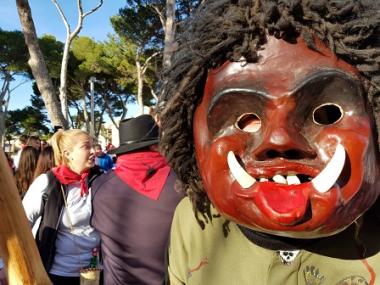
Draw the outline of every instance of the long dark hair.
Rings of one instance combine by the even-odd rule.
[[[51,146],[47,146],[42,149],[42,150],[39,155],[36,168],[34,174],[34,179],[35,179],[40,175],[50,170],[55,166],[54,161],[54,156],[53,149]]]
[[[191,199],[197,219],[200,212],[206,219],[211,219],[210,202],[203,188],[196,162],[193,138],[193,114],[203,95],[204,86],[208,70],[219,66],[227,60],[238,61],[242,56],[249,62],[257,62],[257,52],[266,42],[267,34],[291,43],[300,35],[304,38],[309,48],[315,50],[314,38],[318,37],[339,57],[357,68],[362,76],[369,102],[377,114],[380,110],[380,14],[378,0],[210,0],[206,0],[180,29],[177,49],[173,55],[171,66],[164,73],[165,80],[158,105],[161,122],[161,149],[182,182],[182,188]],[[380,124],[380,116],[376,116],[378,130]]]
[[[26,146],[22,151],[20,156],[19,165],[15,175],[16,183],[20,196],[23,197],[27,191],[30,185],[34,179],[34,174],[37,163],[39,152],[35,147],[30,146]]]

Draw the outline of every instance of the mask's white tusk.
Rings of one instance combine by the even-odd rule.
[[[233,152],[234,151],[230,151],[227,156],[227,161],[232,175],[240,185],[241,187],[246,189],[251,187],[256,181],[256,180],[245,171],[238,162]]]
[[[335,151],[334,155],[326,166],[311,182],[313,186],[318,192],[323,193],[327,192],[335,183],[342,171],[345,163],[345,158],[346,156],[344,147],[340,144],[338,144]]]

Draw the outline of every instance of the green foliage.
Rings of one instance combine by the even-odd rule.
[[[123,86],[127,86],[136,80],[136,75],[135,60],[138,56],[142,65],[153,54],[159,51],[163,51],[164,30],[157,11],[160,11],[163,16],[165,16],[166,0],[127,0],[127,4],[124,8],[120,9],[118,15],[111,17],[111,22],[114,29],[118,36],[113,38],[109,43],[108,51],[116,56],[115,60],[119,62],[117,71],[124,75],[119,77],[119,83]],[[162,52],[160,56],[156,56],[150,63],[144,77],[144,82],[143,95],[144,105],[152,105],[152,99],[151,90],[156,90],[160,77],[160,69],[162,65]],[[176,2],[176,24],[190,16],[191,12],[200,4],[200,0],[180,0]],[[124,57],[124,60],[119,60],[119,57]]]
[[[63,52],[63,48],[64,44],[62,42],[58,41],[57,41],[55,37],[51,35],[43,35],[38,41],[46,63],[49,71],[50,76],[54,79],[58,79],[60,76],[61,63]]]
[[[49,133],[49,129],[46,125],[47,121],[47,116],[43,113],[39,109],[31,106],[24,107],[26,108],[8,111],[6,122],[6,131],[7,135],[12,134],[13,136],[23,134],[29,134],[38,132],[41,135],[45,135]]]
[[[136,54],[136,46],[133,42],[124,40],[116,36],[113,36],[103,45],[104,51],[103,61],[108,70],[114,75],[115,80],[126,93],[132,94],[136,94],[137,90],[137,81],[135,60]]]
[[[69,91],[71,100],[83,100],[84,95],[86,98],[88,111],[90,110],[89,101],[90,101],[89,92],[90,92],[89,79],[93,76],[98,80],[102,81],[102,84],[95,83],[94,93],[95,109],[95,118],[97,122],[101,121],[106,107],[106,100],[113,116],[121,116],[124,105],[136,89],[135,68],[133,61],[134,56],[133,49],[126,49],[130,51],[126,53],[121,50],[126,47],[118,46],[115,41],[111,40],[109,42],[99,43],[88,37],[79,37],[74,40],[71,49],[73,56],[77,60],[77,64],[69,81]],[[73,118],[77,125],[82,120],[84,120],[82,112],[82,106],[76,102],[70,101],[70,106],[77,108],[78,112]],[[125,64],[129,75],[125,77],[126,73],[122,71]],[[129,78],[128,83],[124,78]],[[128,62],[132,60],[132,64]]]
[[[119,10],[119,14],[115,16],[111,17],[111,23],[114,29],[119,36],[129,41],[133,42],[140,47],[155,47],[159,46],[162,47],[163,35],[163,27],[157,14],[152,7],[142,1],[129,1],[129,4],[124,8]],[[157,4],[162,6],[165,2]]]
[[[103,52],[102,45],[96,42],[92,39],[88,37],[81,37],[74,39],[71,48],[72,53],[78,62],[77,71],[75,75],[83,77],[88,77],[96,73],[100,73],[105,71],[101,63],[101,59]]]
[[[137,91],[137,79],[136,58],[143,65],[152,54],[163,49],[163,40],[164,36],[162,24],[154,7],[164,12],[166,0],[127,0],[125,7],[119,10],[119,14],[112,17],[111,22],[116,33],[104,42],[98,42],[88,37],[79,37],[74,40],[71,47],[68,68],[68,104],[79,111],[72,116],[76,127],[81,127],[84,123],[82,102],[85,97],[87,104],[87,108],[89,112],[89,78],[93,76],[98,80],[103,80],[103,84],[95,83],[95,113],[96,121],[102,121],[106,101],[114,117],[121,116],[126,104],[135,102]],[[22,33],[18,31],[7,32],[0,29],[0,67],[6,66],[10,70],[32,77],[29,67],[27,63],[29,56]],[[32,98],[32,106],[20,110],[10,111],[7,122],[10,132],[21,133],[40,129],[42,133],[46,132],[46,116],[43,112],[44,106],[38,90],[34,83],[33,88],[35,94]],[[45,35],[38,40],[58,97],[59,78],[64,44],[51,35]],[[143,96],[145,105],[152,105],[152,100],[151,90],[154,90],[159,79],[159,71],[162,59],[161,55],[156,57],[149,63],[144,76]],[[182,0],[177,2],[177,19],[186,18],[199,1]]]
[[[0,65],[2,69],[5,69],[9,72],[14,72],[25,73],[29,68],[27,63],[29,56],[28,52],[23,35],[20,31],[5,31],[0,28]]]
[[[134,86],[133,94],[137,94],[137,80],[136,59],[138,59],[143,67],[148,58],[155,53],[162,50],[164,34],[162,24],[156,11],[154,10],[153,5],[158,9],[162,11],[165,6],[165,1],[135,1],[129,0],[124,8],[119,10],[119,14],[115,16],[111,17],[111,23],[118,36],[110,39],[108,50],[114,54],[119,63],[117,71],[123,76],[119,76],[119,82],[123,87]],[[161,66],[162,57],[162,53],[154,57],[154,58],[149,64],[144,75],[143,97],[144,105],[152,105],[152,97],[151,90],[155,90],[159,79],[158,70]]]
[[[34,108],[39,110],[43,111],[45,110],[45,106],[44,102],[41,97],[42,96],[38,95],[34,94],[35,95],[31,95],[31,103]]]

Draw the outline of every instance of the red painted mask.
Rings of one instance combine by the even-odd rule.
[[[204,187],[210,199],[219,212],[234,222],[252,229],[277,235],[298,238],[312,238],[332,235],[349,226],[372,205],[380,193],[378,153],[372,131],[373,126],[372,113],[366,102],[364,92],[356,69],[338,58],[320,42],[316,43],[318,52],[309,49],[301,38],[295,45],[268,36],[268,42],[259,53],[258,63],[227,62],[219,68],[209,72],[201,104],[197,107],[194,118],[194,136],[197,160]]]

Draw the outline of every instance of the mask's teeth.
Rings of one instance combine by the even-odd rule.
[[[338,144],[335,151],[334,155],[326,166],[311,182],[314,187],[318,192],[323,193],[328,192],[335,183],[339,177],[343,169],[345,163],[345,159],[346,155],[344,147],[340,144]]]
[[[264,178],[260,178],[260,182],[267,182],[268,180],[269,179],[262,177]]]
[[[227,161],[232,175],[235,179],[240,185],[241,187],[246,189],[251,187],[256,181],[256,180],[245,171],[238,162],[233,152],[231,151],[230,151],[227,156]]]
[[[284,176],[280,175],[277,175],[273,176],[273,181],[279,183],[286,184],[287,182]]]
[[[298,184],[297,185],[301,183],[299,179],[296,175],[288,175],[286,178],[288,186],[289,185],[294,185]]]

